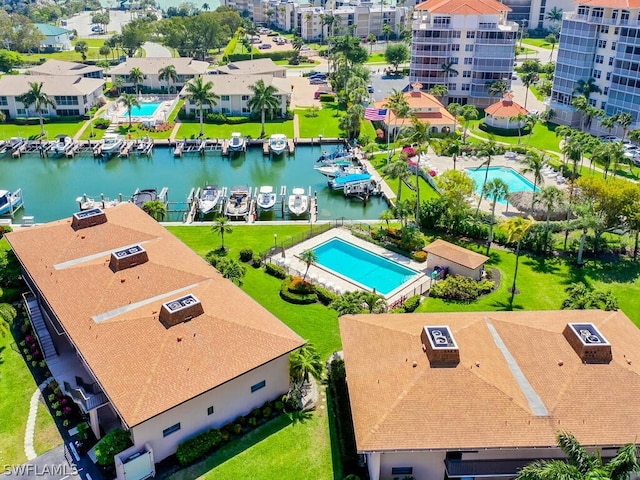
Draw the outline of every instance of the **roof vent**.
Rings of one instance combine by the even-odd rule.
[[[454,367],[458,365],[460,361],[459,350],[454,338],[448,326],[424,326],[421,335],[421,340],[426,349],[426,353],[432,367]]]
[[[592,323],[568,323],[563,332],[564,336],[579,356],[584,363],[610,363],[612,360],[612,353],[611,346],[605,338]]]
[[[107,222],[107,217],[103,210],[99,208],[96,208],[75,213],[72,218],[72,223],[71,225],[74,230],[78,230],[102,224]]]
[[[160,311],[159,318],[165,327],[169,328],[180,323],[186,322],[204,313],[202,305],[198,299],[193,294],[189,294],[183,297],[164,303]]]
[[[148,262],[148,256],[146,250],[139,245],[133,245],[133,246],[118,250],[111,253],[111,256],[109,266],[114,273],[141,264]]]

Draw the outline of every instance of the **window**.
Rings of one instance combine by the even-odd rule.
[[[606,76],[606,80],[609,81],[611,80],[611,72],[607,72]]]
[[[458,64],[459,62],[459,58],[455,57],[451,57],[453,58],[450,58],[450,62],[453,64]]]
[[[603,91],[603,95],[608,95],[609,87],[604,87]]]
[[[250,97],[249,95],[242,95],[242,101],[248,101]]]
[[[603,111],[606,107],[606,101],[602,101],[601,104],[601,108]]]
[[[207,415],[212,415],[214,412],[214,408],[213,406],[209,406],[207,410]]]
[[[593,77],[596,79],[600,79],[601,77],[601,71],[599,70],[594,70],[593,73]]]
[[[450,38],[461,38],[461,32],[459,31],[454,31],[453,33],[452,31],[452,37]]]
[[[614,30],[614,35],[616,35],[616,37],[619,33],[619,27],[615,27]]]
[[[609,57],[608,65],[611,66],[613,65],[614,61],[614,57]]]
[[[474,45],[472,44],[469,44],[465,45],[465,51],[468,52],[472,52],[474,49]]]
[[[412,475],[413,471],[413,467],[392,467],[392,470],[391,474],[394,475]]]
[[[607,44],[607,42],[608,41],[600,39],[602,40],[598,40],[598,48],[606,48]]]
[[[253,393],[265,387],[266,385],[266,381],[264,380],[251,386],[251,393]]]
[[[596,107],[597,105],[597,101],[595,99],[591,98],[589,100],[589,105],[593,106],[591,107]]]
[[[470,85],[468,84],[462,84],[461,86],[461,90],[464,91],[470,91]]]
[[[617,42],[616,41],[612,41],[611,48],[612,51],[615,51],[616,49]]]
[[[473,64],[473,57],[465,57],[464,59],[464,63],[465,65],[469,65]]]
[[[226,114],[230,113],[230,109],[225,107],[222,107],[221,110],[222,113]]]
[[[177,423],[163,430],[163,437],[166,437],[175,432],[181,429],[181,424],[179,423]]]
[[[251,112],[250,108],[249,108],[245,106],[246,107],[242,107],[242,113],[251,113]]]
[[[460,45],[458,44],[453,44],[455,45],[451,45],[451,51],[456,51],[456,52],[460,50]]]
[[[17,115],[26,115],[26,109],[22,108],[18,108],[17,111],[16,109]]]
[[[603,64],[604,60],[604,56],[602,55],[596,55],[595,58],[595,63],[598,64]]]
[[[600,26],[600,32],[604,34],[608,34],[609,32],[609,27],[607,26]]]
[[[0,96],[0,105],[7,106],[8,104],[7,97],[5,96]]]
[[[471,77],[471,73],[473,73],[469,70],[465,70],[464,72],[463,70],[463,78],[469,78]]]
[[[437,16],[433,18],[433,22],[434,26],[446,26],[450,25],[450,21],[451,21],[450,17],[446,16]]]
[[[474,39],[475,37],[475,31],[468,31],[466,35],[466,38],[469,39]]]
[[[228,95],[222,95],[221,97],[221,101],[228,101],[230,100],[230,96]]]

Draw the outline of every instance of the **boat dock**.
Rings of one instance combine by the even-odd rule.
[[[134,147],[135,145],[133,141],[125,141],[119,152],[119,156],[122,157],[128,157],[131,151]]]
[[[292,139],[287,139],[287,150],[288,154],[293,155],[295,152],[295,148],[296,142]],[[270,152],[269,142],[270,141],[266,140],[262,143],[263,153],[264,155],[268,155],[272,152]]]

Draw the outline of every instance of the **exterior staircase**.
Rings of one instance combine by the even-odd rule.
[[[35,296],[31,294],[24,294],[23,296],[25,305],[41,349],[47,361],[58,357],[53,341],[49,332],[47,329]]]

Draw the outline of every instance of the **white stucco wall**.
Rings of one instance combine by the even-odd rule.
[[[207,429],[220,427],[239,416],[247,414],[253,409],[278,396],[287,392],[289,387],[289,362],[287,354],[233,380],[157,416],[131,429],[132,437],[135,446],[142,447],[147,441],[153,449],[154,458],[156,463],[175,452],[179,443]],[[177,423],[181,424],[181,429],[163,438],[163,431]],[[267,381],[265,387],[253,393],[250,387],[263,380]],[[214,406],[214,414],[208,415],[207,410],[210,406]]]
[[[444,266],[449,267],[448,274],[453,275],[460,275],[478,280],[481,278],[482,266],[475,269],[471,269],[460,265],[438,256],[432,253],[428,253],[427,260],[427,269],[432,270],[436,266]]]

